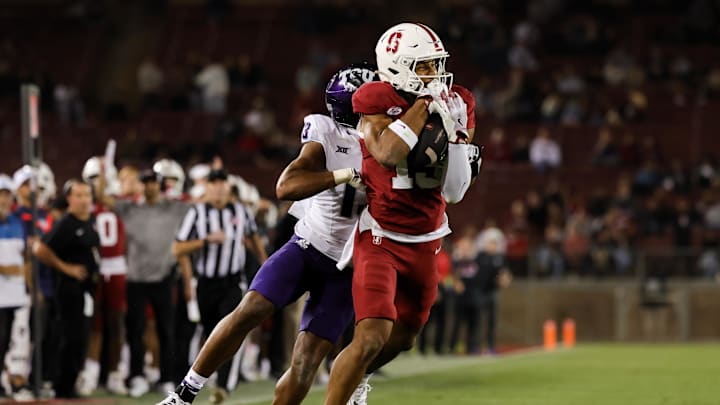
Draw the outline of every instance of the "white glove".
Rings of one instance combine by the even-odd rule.
[[[439,114],[442,119],[443,125],[448,137],[448,141],[451,143],[457,143],[457,138],[455,126],[455,122],[447,105],[444,101],[440,100],[433,100],[428,106],[428,111],[430,114],[435,113]]]
[[[467,124],[468,120],[467,109],[467,105],[459,94],[452,92],[448,98],[446,103],[454,124],[454,129],[453,133],[457,135],[460,134],[466,139],[468,138],[468,133]]]
[[[360,172],[353,168],[347,168],[343,169],[340,169],[333,171],[334,180],[336,185],[342,184],[346,183],[357,189],[364,190],[365,188]]]
[[[428,107],[428,113],[436,113],[440,115],[450,143],[458,143],[458,138],[457,134],[459,130],[467,139],[467,118],[466,105],[460,96],[454,93],[451,93],[445,84],[437,80],[433,80],[424,87],[421,91],[421,95],[433,97]]]

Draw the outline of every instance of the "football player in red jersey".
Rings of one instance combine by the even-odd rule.
[[[124,338],[124,323],[127,306],[126,295],[126,276],[127,272],[126,249],[126,237],[124,225],[120,218],[96,199],[93,212],[100,241],[100,279],[97,285],[93,325],[89,342],[86,362],[77,384],[78,394],[89,397],[97,387],[100,374],[100,366],[99,362],[103,338],[103,331],[107,330],[108,360],[108,372],[107,389],[114,394],[123,395],[127,394],[123,374],[118,369]],[[106,166],[102,157],[90,157],[83,167],[82,178],[93,186],[95,196],[99,195],[98,188],[102,187],[104,193],[116,195],[120,190],[120,184],[117,178],[117,171],[113,164]],[[107,329],[103,327],[107,324]]]
[[[360,404],[366,403],[368,374],[390,361],[399,353],[412,347],[416,336],[426,321],[437,294],[436,256],[440,250],[441,238],[450,232],[445,212],[446,202],[456,203],[461,199],[471,182],[471,162],[478,163],[479,149],[470,143],[474,134],[474,99],[468,90],[452,83],[452,74],[445,71],[445,61],[449,55],[437,35],[427,26],[417,23],[402,23],[391,28],[382,35],[375,49],[381,81],[364,84],[353,96],[354,111],[362,115],[358,129],[365,135],[361,145],[363,154],[362,175],[367,188],[368,208],[361,214],[354,242],[354,256],[353,296],[357,327],[352,342],[339,355],[333,366],[325,401],[326,405]],[[430,166],[418,169],[408,165],[407,156],[416,144],[429,116],[434,113],[440,114],[449,143],[447,153]]]

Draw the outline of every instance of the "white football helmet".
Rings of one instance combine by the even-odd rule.
[[[185,175],[183,168],[179,163],[171,159],[162,159],[154,163],[153,170],[155,173],[159,174],[164,188],[164,193],[167,198],[176,199],[181,197],[184,189]],[[175,179],[174,184],[167,186],[165,181],[168,179]]]
[[[101,171],[101,166],[103,163],[103,158],[95,156],[88,159],[85,164],[82,171],[82,179],[91,184],[92,179],[100,175]],[[105,192],[110,195],[118,195],[120,192],[120,184],[117,169],[113,164],[105,169],[106,187]]]
[[[41,162],[38,167],[38,183],[39,189],[38,200],[38,204],[45,206],[48,201],[55,197],[57,189],[54,174],[49,166],[45,162]]]
[[[190,178],[193,182],[197,182],[206,178],[212,169],[209,164],[196,164],[190,168],[188,174]]]
[[[423,24],[417,23],[401,23],[390,28],[382,35],[377,43],[375,50],[380,79],[391,84],[395,89],[417,94],[425,87],[422,79],[439,80],[451,88],[453,75],[445,70],[446,59],[450,56],[442,42],[432,29]],[[419,62],[435,60],[437,75],[418,76],[415,71],[416,66]]]

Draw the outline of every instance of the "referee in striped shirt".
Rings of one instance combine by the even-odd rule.
[[[239,304],[248,281],[245,273],[246,246],[262,264],[267,257],[254,220],[244,206],[237,202],[231,201],[230,189],[227,179],[227,173],[222,170],[213,170],[208,174],[204,202],[196,204],[189,209],[179,229],[172,247],[173,254],[177,256],[192,255],[197,279],[197,299],[203,329],[208,336],[218,323]],[[218,387],[226,390],[231,363],[228,362],[218,370]]]

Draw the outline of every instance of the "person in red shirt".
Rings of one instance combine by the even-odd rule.
[[[97,388],[100,375],[100,358],[103,339],[107,339],[109,371],[107,385],[108,391],[120,395],[127,395],[123,374],[118,369],[124,338],[124,324],[127,307],[126,288],[127,263],[126,258],[126,235],[123,221],[112,211],[98,201],[96,196],[93,208],[93,213],[100,243],[100,277],[95,294],[95,304],[93,324],[89,342],[86,361],[78,383],[78,395],[90,396]],[[98,188],[102,187],[105,193],[117,194],[120,190],[116,169],[113,165],[105,166],[102,157],[91,157],[84,166],[82,173],[82,179],[92,185],[94,196],[98,195]],[[107,335],[103,334],[104,329],[108,331]]]
[[[479,148],[468,143],[474,135],[475,119],[474,113],[475,103],[470,90],[452,83],[452,74],[445,71],[445,61],[449,55],[437,35],[428,26],[418,23],[403,23],[392,27],[382,35],[376,46],[377,63],[381,80],[364,84],[353,96],[353,109],[362,116],[358,127],[364,136],[361,140],[363,180],[366,186],[368,205],[360,217],[354,244],[353,298],[356,317],[356,326],[353,340],[338,356],[333,366],[325,401],[326,405],[344,405],[353,397],[350,403],[361,404],[366,402],[369,374],[413,346],[415,338],[426,321],[437,294],[437,256],[441,249],[441,238],[450,232],[445,212],[446,202],[459,202],[471,181],[471,161],[479,159]],[[447,154],[438,158],[433,164],[415,172],[408,166],[407,155],[414,148],[431,112],[441,117],[449,142]]]

